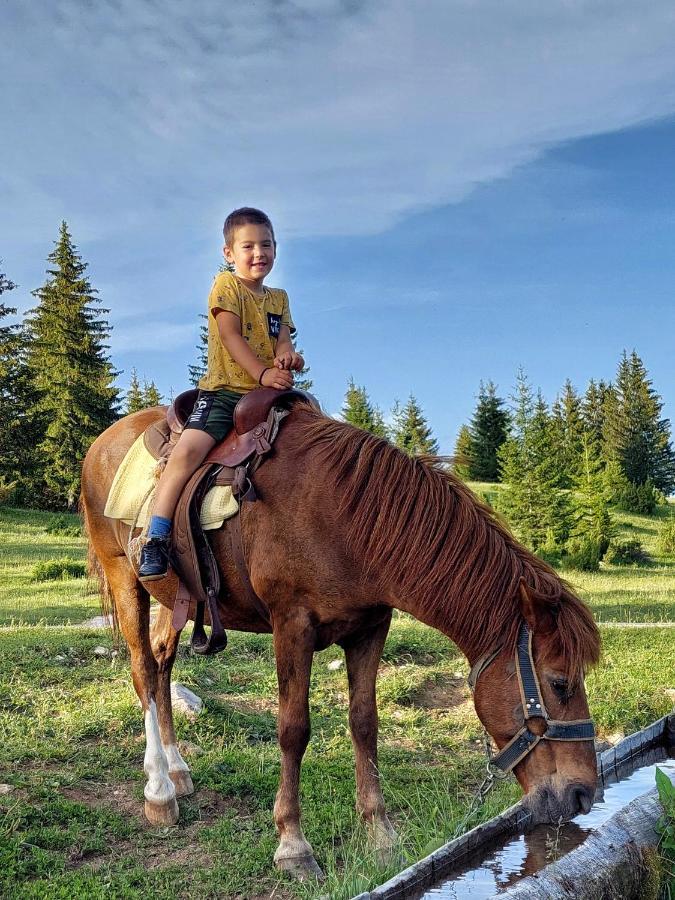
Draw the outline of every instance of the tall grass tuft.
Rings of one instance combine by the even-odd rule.
[[[38,582],[76,578],[83,578],[86,573],[86,567],[84,562],[80,560],[76,560],[69,557],[64,557],[59,559],[52,559],[40,562],[33,567],[31,574],[31,581]]]

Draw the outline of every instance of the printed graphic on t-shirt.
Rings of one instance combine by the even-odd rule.
[[[282,315],[271,313],[267,312],[268,322],[268,329],[269,335],[275,339],[279,337],[281,325]]]

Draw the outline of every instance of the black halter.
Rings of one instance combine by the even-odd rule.
[[[520,729],[501,751],[489,759],[489,764],[507,774],[542,740],[571,741],[591,740],[596,736],[592,719],[564,721],[550,719],[543,701],[532,655],[532,634],[524,620],[518,635],[515,656],[516,668],[523,710],[523,724]],[[469,685],[473,693],[480,674],[491,664],[501,651],[501,647],[494,652],[480,658],[472,668],[468,678]],[[529,730],[527,721],[532,718],[543,718],[547,726],[544,734],[538,735]]]

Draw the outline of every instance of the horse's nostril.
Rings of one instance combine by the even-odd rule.
[[[588,788],[583,786],[575,788],[573,794],[576,807],[578,811],[584,814],[588,813],[592,807],[594,796]]]

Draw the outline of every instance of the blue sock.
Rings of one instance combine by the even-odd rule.
[[[164,539],[169,537],[172,525],[172,520],[161,516],[152,515],[147,535],[148,538],[157,538]]]

